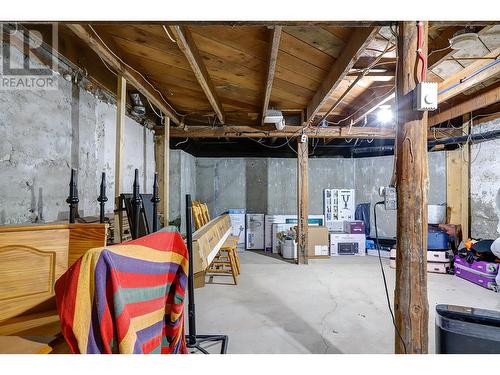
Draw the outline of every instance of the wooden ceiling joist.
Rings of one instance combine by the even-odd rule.
[[[428,69],[429,70],[433,69],[444,60],[452,55],[456,51],[449,47],[450,45],[449,40],[455,33],[464,27],[453,27],[447,28],[442,32],[433,40],[429,42]]]
[[[457,50],[451,49],[449,40],[452,38],[455,33],[464,29],[464,26],[453,26],[445,29],[439,36],[429,43],[428,70],[431,70],[435,68],[442,62],[452,57]],[[478,33],[479,37],[484,34],[491,29],[492,25],[485,25]]]
[[[463,115],[494,104],[500,102],[500,85],[496,84],[489,87],[475,94],[463,101],[455,104],[432,115],[429,114],[428,125],[430,127],[461,116]]]
[[[353,124],[356,124],[363,120],[364,118],[376,110],[382,105],[394,99],[395,99],[396,94],[395,93],[395,89],[391,89],[389,92],[384,95],[383,94],[377,102],[377,103],[371,106],[360,115],[359,115],[353,120]]]
[[[282,28],[281,26],[277,26],[273,28],[270,37],[270,42],[268,62],[267,75],[265,87],[264,97],[261,120],[261,125],[263,125],[265,116],[268,109],[274,78],[275,73],[280,41],[281,37]]]
[[[145,96],[157,107],[170,118],[175,124],[180,125],[181,122],[178,116],[167,101],[165,100],[156,88],[143,77],[143,75],[133,69],[112,51],[106,45],[102,40],[85,25],[77,24],[66,24],[66,27],[70,30],[87,45],[113,69],[120,75],[121,75],[140,92]]]
[[[226,137],[231,138],[275,138],[294,137],[299,136],[302,132],[310,138],[322,138],[345,139],[357,138],[364,139],[389,139],[394,138],[395,134],[394,130],[390,128],[380,128],[358,127],[347,128],[335,127],[318,128],[310,127],[303,128],[294,126],[286,126],[283,130],[279,131],[273,126],[256,127],[246,126],[228,127],[224,126],[216,128],[210,127],[197,127],[191,127],[187,130],[178,128],[174,129],[170,129],[170,138],[222,138]]]
[[[370,27],[368,28],[360,28],[354,31],[352,35],[342,51],[338,59],[337,59],[310,102],[307,107],[306,114],[306,123],[309,125],[323,105],[332,94],[349,72],[369,44],[376,36],[380,27]]]
[[[438,102],[442,102],[450,99],[468,90],[473,87],[482,83],[500,74],[500,61],[498,57],[500,54],[500,48],[498,48],[487,55],[471,64],[456,74],[448,78],[439,84],[438,88],[439,92],[444,91],[443,93],[438,96]]]
[[[215,112],[219,120],[223,125],[225,122],[225,116],[222,105],[202,58],[194,41],[190,31],[186,27],[178,26],[169,26],[172,32],[179,48],[183,53],[188,61],[190,66],[196,77],[207,98]]]

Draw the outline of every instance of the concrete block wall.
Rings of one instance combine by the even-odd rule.
[[[292,158],[196,158],[197,199],[208,203],[212,215],[218,215],[230,208],[246,208],[248,212],[275,214],[296,214],[297,210],[296,194],[297,174],[297,160]],[[378,187],[389,184],[392,174],[394,157],[389,156],[353,159],[335,158],[309,158],[309,214],[323,214],[323,188],[352,188],[356,190],[356,203],[370,202],[372,206],[379,200]],[[429,153],[429,175],[430,183],[429,200],[430,204],[446,203],[446,161],[445,154],[441,152]],[[379,212],[379,236],[394,237],[396,232],[396,212]],[[373,225],[373,214],[371,218]]]
[[[169,222],[180,218],[181,222],[181,232],[185,234],[185,194],[191,194],[192,199],[196,199],[196,166],[195,157],[181,150],[171,150],[170,153],[169,178]]]

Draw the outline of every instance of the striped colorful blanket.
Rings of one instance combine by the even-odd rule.
[[[62,332],[73,353],[125,353],[187,353],[184,332],[183,315],[184,297],[188,271],[188,256],[187,249],[179,233],[175,232],[159,232],[118,245],[88,250],[55,284],[56,300],[61,323]]]

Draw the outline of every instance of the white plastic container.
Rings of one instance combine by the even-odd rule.
[[[446,223],[446,216],[447,206],[444,204],[440,205],[428,205],[428,224],[441,224]]]
[[[282,254],[283,258],[288,259],[296,259],[297,257],[297,245],[295,241],[291,239],[287,239],[283,241],[282,248]]]

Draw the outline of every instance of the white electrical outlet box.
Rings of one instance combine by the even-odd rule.
[[[383,192],[385,209],[388,210],[396,210],[397,208],[397,201],[396,188],[391,186],[387,186],[389,187],[385,187]]]
[[[303,143],[307,142],[307,136],[306,134],[302,134],[301,137],[300,142]]]
[[[414,91],[414,109],[418,111],[432,111],[437,109],[438,105],[438,84],[434,82],[419,82]]]

